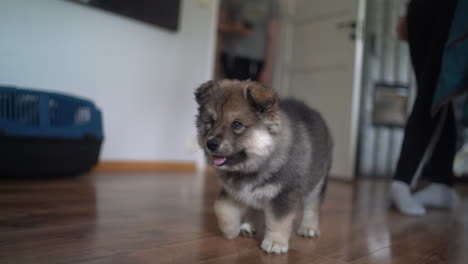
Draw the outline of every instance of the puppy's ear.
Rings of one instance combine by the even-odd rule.
[[[277,111],[279,107],[279,99],[277,94],[271,89],[269,89],[258,83],[253,82],[247,86],[245,94],[247,100],[250,105],[257,113],[261,115],[265,115],[273,113]]]
[[[196,102],[200,105],[202,105],[206,103],[209,97],[210,97],[214,90],[217,85],[218,84],[214,81],[212,80],[204,83],[198,88],[196,90],[194,94],[195,96]]]

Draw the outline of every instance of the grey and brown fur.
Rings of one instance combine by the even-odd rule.
[[[200,110],[197,116],[198,142],[205,152],[208,162],[212,163],[218,172],[223,188],[214,206],[220,229],[226,238],[232,239],[241,234],[251,234],[255,228],[249,220],[243,219],[250,209],[263,211],[265,218],[265,234],[261,245],[262,249],[270,253],[287,253],[293,221],[297,211],[301,208],[303,217],[296,233],[306,237],[317,237],[319,233],[319,211],[326,187],[327,177],[332,161],[332,141],[326,123],[318,112],[311,109],[301,102],[291,99],[280,100],[275,92],[255,82],[222,80],[205,82],[196,90],[195,95]],[[216,167],[215,162],[221,163]]]

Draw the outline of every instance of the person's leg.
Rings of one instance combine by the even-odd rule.
[[[221,62],[221,66],[223,74],[223,77],[228,79],[232,79],[234,75],[234,61],[232,57],[225,53],[222,53],[220,57]]]
[[[442,55],[447,38],[456,4],[455,0],[438,1],[428,0],[413,0],[409,7],[408,20],[409,43],[412,62],[417,81],[417,97],[411,114],[408,120],[405,130],[405,135],[400,156],[396,170],[395,179],[410,184],[418,167],[424,153],[432,136],[440,115],[432,117],[431,110],[434,92],[438,82],[442,60]],[[447,133],[452,136],[454,129],[453,118],[452,117],[444,128],[448,129]],[[453,109],[449,113],[453,117]]]
[[[236,73],[235,79],[242,80],[246,80],[250,78],[250,60],[246,58],[236,57],[235,61],[235,65]]]
[[[435,14],[426,11],[421,0],[413,0],[408,8],[407,21],[410,55],[412,65],[416,80],[418,91],[416,99],[414,103],[412,111],[406,123],[401,151],[393,181],[390,190],[390,197],[392,202],[399,211],[408,215],[425,215],[425,209],[420,202],[414,199],[411,192],[410,185],[424,151],[425,147],[429,141],[432,129],[426,120],[429,118],[422,118],[424,114],[429,112],[430,104],[430,96],[419,88],[422,83],[425,60],[429,52],[427,44],[431,33],[431,20],[425,17]],[[427,20],[430,25],[424,25]]]
[[[439,113],[439,115],[443,115],[444,122],[442,131],[439,140],[436,145],[432,156],[423,173],[423,175],[432,181],[433,183],[426,188],[418,192],[414,195],[415,199],[426,206],[441,208],[453,208],[457,205],[458,197],[453,187],[455,177],[452,169],[454,158],[456,151],[456,128],[452,103],[447,106],[446,112]]]
[[[251,80],[259,81],[259,78],[264,66],[264,62],[262,61],[253,61],[250,63],[252,63],[250,75]]]
[[[249,62],[247,59],[243,58],[237,57],[223,53],[221,57],[222,66],[225,78],[230,79],[244,80],[249,79]]]
[[[457,134],[453,108],[452,104],[448,104],[446,115],[444,118],[444,125],[439,139],[436,145],[432,156],[423,173],[424,177],[429,179],[433,182],[443,184],[451,187],[454,183],[453,162],[456,151],[456,146]],[[444,114],[441,111],[439,115]]]
[[[465,141],[464,145],[462,147],[457,153],[455,157],[453,168],[454,173],[459,177],[468,176],[468,141]]]
[[[407,121],[403,143],[394,179],[391,188],[391,199],[400,212],[412,215],[421,215],[425,213],[424,206],[411,195],[410,185],[426,150],[439,120],[431,116],[432,99],[437,84],[444,44],[447,38],[450,23],[447,23],[453,15],[454,6],[450,7],[456,0],[441,1],[423,0],[413,0],[410,4],[407,17],[410,53],[412,64],[416,77],[418,92],[412,111]]]
[[[425,73],[430,56],[442,56],[442,49],[436,51],[430,49],[430,44],[433,40],[435,26],[434,25],[437,10],[433,6],[433,1],[413,0],[408,8],[407,22],[408,28],[408,40],[411,60],[416,79],[417,95],[410,115],[405,126],[404,135],[400,156],[398,161],[394,179],[410,185],[413,178],[429,142],[436,124],[436,120],[431,117],[430,109],[431,109],[433,95],[435,88],[436,78],[432,78]],[[429,81],[425,81],[425,78],[431,78],[432,83]],[[426,83],[430,85],[423,85]]]

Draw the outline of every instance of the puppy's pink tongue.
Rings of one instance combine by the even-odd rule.
[[[213,160],[214,164],[218,166],[222,164],[226,161],[226,157],[220,156],[213,156]]]

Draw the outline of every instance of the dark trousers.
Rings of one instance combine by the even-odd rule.
[[[264,62],[262,61],[239,57],[231,56],[225,53],[221,53],[221,64],[224,75],[225,78],[232,79],[245,80],[249,79],[251,80],[258,81],[260,74],[263,70]]]
[[[411,113],[407,122],[402,148],[395,175],[395,179],[410,184],[426,150],[442,115],[442,110],[435,116],[431,116],[431,108],[434,94],[437,84],[440,71],[444,46],[447,39],[457,0],[414,0],[409,4],[407,18],[409,46],[412,65],[415,73],[417,85],[417,96]],[[454,178],[452,166],[456,150],[456,131],[453,107],[450,103],[448,107],[447,115],[438,141],[435,146],[433,153],[422,173],[422,177],[438,183],[453,185]]]

